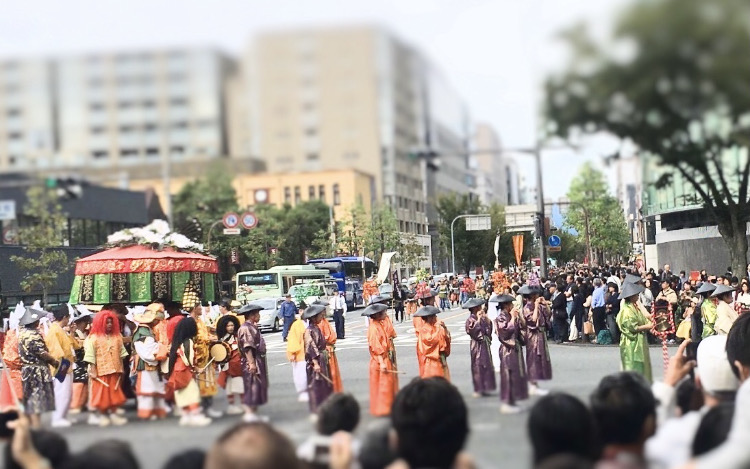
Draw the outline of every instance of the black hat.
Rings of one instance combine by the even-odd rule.
[[[387,294],[383,294],[375,296],[371,299],[371,303],[381,303],[391,301],[392,299],[391,295]]]
[[[625,299],[634,296],[638,295],[646,289],[643,285],[632,283],[625,283],[617,299]]]
[[[490,302],[501,304],[507,303],[511,303],[516,300],[513,296],[507,295],[494,295],[489,299],[489,303]]]
[[[385,305],[380,303],[374,303],[365,308],[361,314],[361,316],[365,316],[369,317],[379,313],[387,310],[389,308]]]
[[[419,317],[423,317],[435,315],[442,313],[440,309],[434,306],[431,306],[427,305],[429,306],[424,306],[414,313],[414,316]]]
[[[309,319],[318,315],[326,312],[326,308],[321,305],[317,305],[313,304],[313,305],[307,307],[302,315],[302,319]]]
[[[26,326],[32,324],[41,320],[42,318],[47,316],[46,312],[31,308],[32,307],[27,307],[24,315],[20,318],[19,323],[20,326]]]
[[[624,283],[630,283],[639,284],[643,282],[643,280],[640,276],[632,274],[627,274]]]
[[[485,304],[485,300],[478,298],[471,298],[462,305],[462,308],[467,309],[476,308],[474,307],[479,307]]]
[[[706,296],[710,296],[709,294],[713,292],[716,288],[716,285],[706,281],[702,283],[700,287],[696,292],[696,294],[701,294]]]
[[[519,289],[517,293],[523,295],[540,294],[539,290],[537,288],[529,286],[530,285],[525,284]]]
[[[261,305],[256,303],[248,303],[250,304],[243,305],[238,312],[239,315],[246,315],[254,312],[257,311],[263,310],[265,308]]]
[[[735,291],[735,288],[731,286],[720,284],[721,285],[717,285],[714,291],[711,295],[711,297],[719,297],[727,293],[729,293]]]

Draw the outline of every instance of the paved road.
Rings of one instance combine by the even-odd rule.
[[[442,314],[453,336],[452,354],[449,360],[453,382],[465,397],[470,410],[471,434],[468,449],[482,468],[498,467],[501,461],[504,468],[529,468],[530,450],[526,435],[526,413],[511,416],[498,414],[499,402],[497,395],[478,399],[473,398],[469,366],[468,337],[463,330],[466,312],[461,310],[453,310]],[[175,418],[160,422],[133,422],[123,427],[100,428],[77,425],[65,432],[74,450],[82,448],[99,439],[116,438],[131,441],[145,469],[158,468],[170,454],[189,448],[207,448],[218,435],[237,421],[239,417],[226,417],[215,421],[209,426],[199,429],[179,427]],[[550,344],[555,379],[542,385],[549,389],[569,392],[585,400],[601,377],[619,369],[619,353],[617,348],[609,346],[558,345]],[[297,402],[291,375],[291,369],[286,361],[285,346],[279,334],[266,334],[271,387],[269,404],[262,409],[274,424],[299,444],[313,431],[309,422],[307,404]],[[356,310],[347,314],[347,338],[336,345],[345,391],[353,393],[363,407],[361,428],[370,421],[367,366],[369,359],[366,342],[364,320]],[[408,374],[402,377],[401,385],[417,375],[414,329],[407,322],[395,325],[399,336],[396,340],[400,369]],[[652,347],[651,352],[656,378],[661,376],[661,349]],[[217,405],[223,409],[225,401],[221,395]],[[534,397],[525,404],[534,404]]]

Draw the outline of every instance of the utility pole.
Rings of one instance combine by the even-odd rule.
[[[540,217],[540,221],[543,225],[545,218],[545,210],[543,188],[541,153],[541,151],[538,140],[533,150],[536,166],[537,201],[538,216]],[[547,278],[547,262],[546,243],[544,237],[544,229],[540,236],[540,278]]]

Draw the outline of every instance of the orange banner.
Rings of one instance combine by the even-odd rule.
[[[522,235],[515,235],[512,237],[512,241],[515,255],[516,263],[519,267],[521,265],[523,250],[523,240],[524,236]]]

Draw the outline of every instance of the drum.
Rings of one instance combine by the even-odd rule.
[[[221,364],[225,363],[229,358],[231,354],[231,346],[223,342],[217,342],[212,345],[209,350],[210,356],[214,361],[214,363]]]

